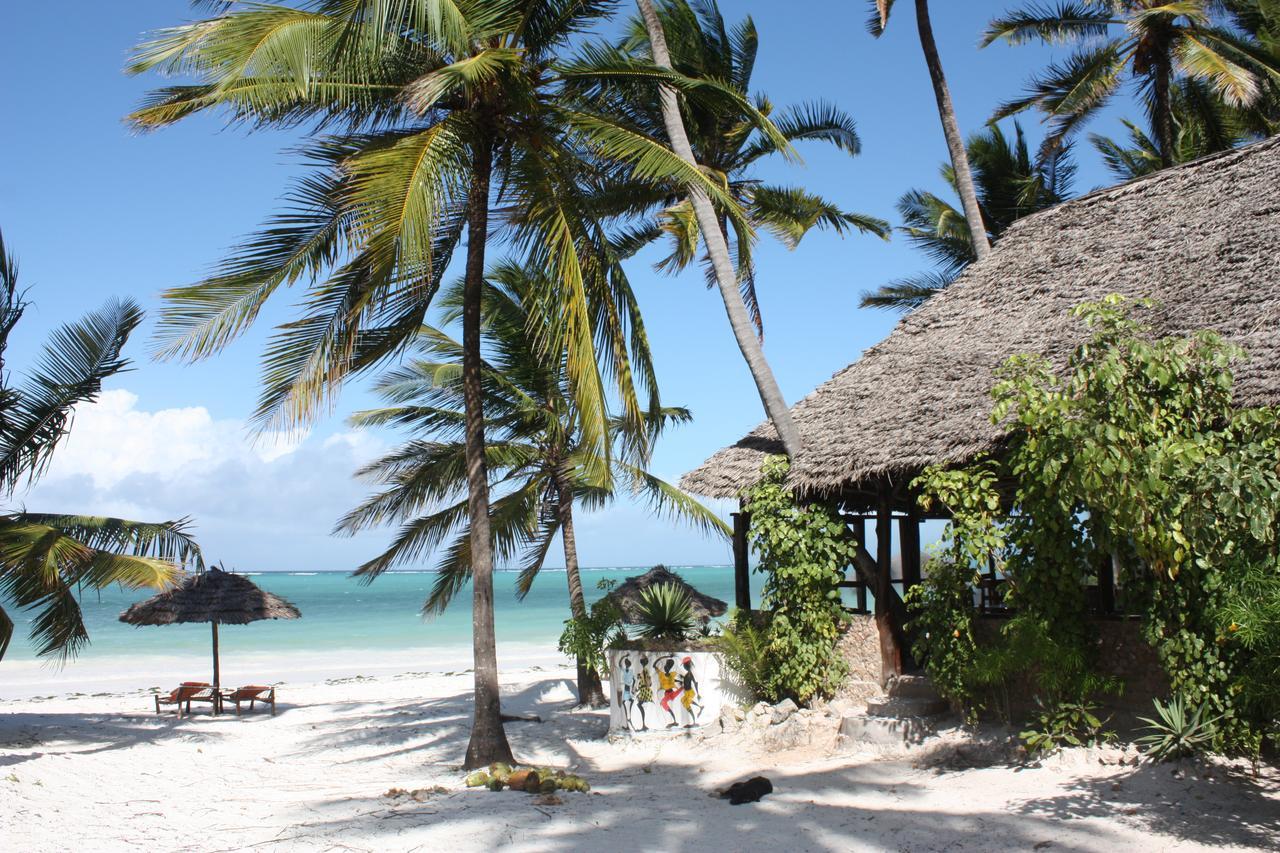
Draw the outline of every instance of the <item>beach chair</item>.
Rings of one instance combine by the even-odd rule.
[[[225,691],[220,695],[220,704],[234,703],[236,715],[240,715],[242,702],[248,704],[248,710],[253,711],[257,702],[261,702],[265,706],[269,705],[271,714],[275,716],[276,706],[275,688],[271,686],[248,685],[238,688],[233,691]]]
[[[186,713],[190,715],[192,702],[209,702],[214,713],[218,712],[220,705],[216,694],[209,683],[201,682],[184,682],[167,695],[156,694],[154,697],[156,714],[162,713],[161,705],[174,705],[179,718],[183,716],[184,705]]]

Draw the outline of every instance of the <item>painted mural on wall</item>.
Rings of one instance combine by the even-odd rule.
[[[610,698],[611,728],[635,733],[696,728],[716,720],[725,699],[721,693],[719,662],[715,655],[706,652],[654,651],[619,649],[609,652],[611,693]]]

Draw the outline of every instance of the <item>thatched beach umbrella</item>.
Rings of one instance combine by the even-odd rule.
[[[215,567],[206,571],[189,576],[177,586],[134,605],[120,615],[120,621],[134,625],[164,625],[180,623],[207,622],[212,623],[213,685],[216,690],[220,686],[218,625],[223,624],[243,624],[268,619],[297,619],[301,613],[291,602],[261,589],[245,576],[231,573]]]
[[[725,602],[700,592],[680,576],[659,565],[642,575],[629,577],[606,596],[618,604],[626,621],[635,622],[639,617],[639,607],[643,591],[651,587],[672,584],[682,589],[688,594],[694,617],[704,623],[715,617],[723,615],[728,608]]]

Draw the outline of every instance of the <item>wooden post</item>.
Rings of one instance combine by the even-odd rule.
[[[219,650],[218,623],[215,619],[212,623],[212,641],[213,663],[213,686],[214,690],[219,689],[220,685]]]
[[[1098,570],[1099,612],[1106,614],[1114,613],[1116,609],[1115,588],[1115,581],[1120,565],[1119,553],[1113,551],[1102,560]]]
[[[749,556],[749,546],[748,537],[750,522],[750,514],[744,511],[730,514],[733,522],[733,548],[735,583],[735,601],[737,609],[748,612],[751,608]]]
[[[881,686],[886,687],[890,676],[902,674],[902,648],[900,634],[901,626],[894,625],[889,606],[890,597],[893,592],[891,584],[892,544],[892,507],[888,490],[882,489],[879,496],[876,520],[877,550],[877,563],[875,601],[875,616],[878,628],[882,663]]]
[[[852,522],[853,534],[859,548],[866,549],[866,518],[859,517]],[[868,613],[867,590],[867,584],[859,577],[859,583],[856,589],[856,606],[859,613]],[[855,569],[855,578],[858,575]]]
[[[913,509],[906,516],[899,518],[901,559],[903,590],[904,595],[911,587],[920,583],[921,575],[919,517],[918,512]]]

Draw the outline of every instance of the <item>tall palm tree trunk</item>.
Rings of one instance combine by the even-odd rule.
[[[486,141],[476,153],[469,197],[467,251],[464,284],[463,329],[463,381],[465,416],[465,455],[467,470],[473,602],[474,719],[464,762],[465,769],[481,767],[496,761],[512,762],[512,755],[501,720],[493,603],[493,559],[482,403],[481,309],[492,158],[492,148]]]
[[[584,619],[587,615],[584,592],[580,575],[573,521],[573,491],[558,477],[557,486],[559,493],[558,519],[563,545],[571,613],[576,619]],[[599,674],[587,667],[580,658],[577,662],[577,686],[580,705],[596,708],[606,706],[608,701],[604,694]]]
[[[738,287],[737,275],[710,199],[700,188],[690,189],[689,196],[716,275],[717,283],[734,336],[753,377],[764,408],[789,457],[795,458],[802,448],[801,440],[781,392],[766,359]],[[665,126],[673,151],[690,165],[698,166],[684,127],[676,92],[664,84],[660,89],[660,100]],[[650,0],[636,0],[649,36],[654,63],[669,70],[672,66],[661,22]]]
[[[1160,58],[1156,60],[1153,72],[1153,95],[1155,100],[1153,120],[1157,137],[1161,167],[1173,166],[1175,139],[1171,101],[1171,83],[1172,71],[1168,55],[1162,52]]]
[[[948,149],[977,260],[982,262],[990,253],[990,245],[982,218],[964,140],[960,131],[932,29],[928,0],[916,0],[917,23],[921,45],[931,78]]]

